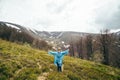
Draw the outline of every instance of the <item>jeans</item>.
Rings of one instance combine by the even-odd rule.
[[[62,72],[62,70],[61,66],[57,61],[57,68],[58,72]]]

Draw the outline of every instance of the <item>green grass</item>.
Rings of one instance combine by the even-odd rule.
[[[62,72],[57,72],[57,68],[56,67],[53,63],[53,56],[47,54],[47,52],[45,51],[34,49],[29,46],[23,45],[19,45],[15,43],[13,43],[6,41],[0,39],[0,80],[37,80],[37,77],[41,75],[46,72],[48,72],[48,74],[46,77],[47,80],[120,80],[120,69],[115,68],[108,66],[97,63],[76,58],[73,58],[68,56],[64,57],[64,71]]]

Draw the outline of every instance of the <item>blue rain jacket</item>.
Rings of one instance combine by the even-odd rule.
[[[64,50],[66,51],[57,52],[49,51],[48,54],[50,54],[54,56],[54,65],[55,63],[56,67],[58,62],[59,66],[62,66],[62,62],[64,55],[68,54],[69,50]]]

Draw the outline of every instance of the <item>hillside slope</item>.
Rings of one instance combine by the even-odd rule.
[[[67,55],[64,59],[64,71],[59,73],[57,72],[56,67],[53,63],[53,56],[47,54],[47,52],[38,50],[32,48],[28,45],[19,45],[15,43],[8,42],[0,39],[0,80],[120,80],[120,69],[118,69],[107,66],[84,60],[83,60],[76,58],[72,58],[68,56]]]

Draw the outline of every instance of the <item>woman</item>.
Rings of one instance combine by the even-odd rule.
[[[61,66],[62,68],[62,62],[64,55],[65,55],[69,53],[69,49],[65,50],[66,51],[61,51],[61,48],[58,48],[58,51],[54,52],[55,51],[49,51],[48,54],[50,54],[54,56],[54,64],[57,66],[58,72],[62,72]]]

